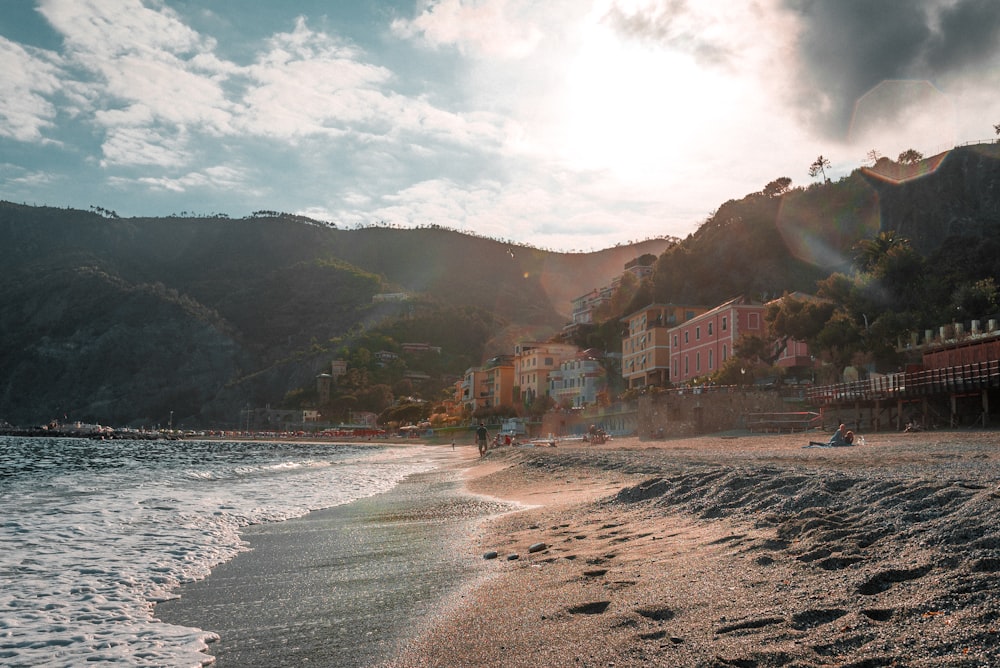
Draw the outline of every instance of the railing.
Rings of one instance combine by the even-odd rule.
[[[1000,387],[1000,360],[986,361],[938,369],[930,369],[914,372],[892,374],[866,380],[810,388],[806,394],[806,399],[815,406],[855,401],[863,401],[893,398],[908,398],[938,394],[955,394]]]
[[[752,432],[777,432],[782,433],[786,432],[806,431],[821,426],[822,415],[814,412],[772,412],[770,413],[753,413],[747,414],[745,419],[746,427]]]

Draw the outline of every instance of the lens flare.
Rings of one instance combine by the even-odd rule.
[[[877,194],[871,186],[859,180],[833,189],[819,188],[785,196],[778,212],[777,227],[789,251],[799,260],[819,267],[834,268],[849,263],[851,247],[857,239],[871,237],[878,233],[880,226],[879,204]]]

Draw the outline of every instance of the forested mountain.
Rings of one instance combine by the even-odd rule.
[[[571,298],[607,283],[636,255],[661,252],[670,242],[659,239],[588,254],[555,253],[435,228],[404,230],[377,227],[344,231],[290,215],[256,215],[248,219],[206,218],[122,219],[107,213],[1,203],[0,214],[0,352],[0,419],[22,424],[66,418],[120,424],[140,422],[164,424],[172,411],[180,423],[233,422],[241,407],[279,403],[288,392],[308,385],[344,347],[371,336],[387,347],[413,341],[439,346],[449,361],[439,375],[455,374],[509,348],[517,336],[549,337],[567,321]],[[407,301],[378,301],[376,294],[407,293]],[[397,338],[376,337],[381,330],[392,330]]]
[[[0,203],[0,419],[23,425],[64,418],[115,424],[165,424],[170,414],[180,425],[232,424],[245,406],[276,405],[297,393],[296,406],[308,402],[315,375],[338,357],[352,362],[352,393],[342,407],[371,407],[405,391],[439,393],[449,379],[492,355],[508,352],[518,338],[547,338],[568,320],[571,299],[610,282],[630,259],[649,253],[659,256],[651,282],[629,286],[596,336],[606,350],[616,350],[619,317],[652,301],[713,305],[735,296],[776,297],[787,291],[836,292],[842,276],[857,271],[859,250],[887,252],[904,237],[910,245],[853,286],[854,317],[889,335],[992,307],[982,287],[1000,276],[1000,154],[997,145],[967,146],[908,166],[884,161],[837,181],[795,188],[783,177],[738,200],[727,201],[684,241],[656,240],[584,254],[557,253],[437,228],[397,229],[383,227],[343,230],[298,217],[262,212],[246,219],[188,218],[122,219],[105,210],[83,211]],[[383,349],[396,353],[405,341],[441,347],[440,358],[400,359],[378,371],[370,356]],[[425,389],[403,380],[413,370],[432,379]],[[406,301],[379,300],[385,293],[407,293]]]

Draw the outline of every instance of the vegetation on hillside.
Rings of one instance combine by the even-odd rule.
[[[576,345],[606,352],[620,351],[623,316],[652,302],[713,306],[739,295],[766,301],[792,292],[816,296],[816,300],[791,297],[768,313],[769,341],[744,341],[721,377],[765,362],[785,336],[806,341],[834,374],[849,364],[887,371],[901,364],[898,343],[915,333],[954,322],[997,317],[1000,274],[1000,146],[983,144],[924,159],[907,152],[897,163],[882,157],[842,179],[797,187],[785,176],[740,199],[725,202],[688,238],[656,240],[587,254],[555,253],[430,226],[415,230],[380,227],[347,230],[265,210],[240,221],[224,217],[123,219],[105,208],[88,211],[0,204],[0,378],[0,417],[12,423],[40,423],[55,417],[114,423],[190,425],[236,423],[248,406],[318,407],[329,420],[345,420],[354,410],[421,416],[439,409],[448,388],[470,367],[509,349],[512,340],[554,337],[568,318],[570,299],[610,283],[628,261],[647,252],[657,255],[653,277],[640,282],[627,275],[594,324],[574,333]],[[336,359],[348,360],[349,374],[336,382],[326,406],[318,401],[316,379]],[[426,343],[442,352],[404,352],[403,343]]]

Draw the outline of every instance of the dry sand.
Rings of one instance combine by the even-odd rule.
[[[388,666],[856,666],[1000,666],[1000,594],[996,591],[1000,563],[1000,434],[991,431],[870,434],[865,445],[847,448],[804,448],[808,435],[748,435],[663,441],[613,440],[601,446],[563,444],[555,448],[503,448],[480,460],[466,448],[459,451],[470,491],[534,506],[492,519],[470,541],[468,558],[481,560],[481,577],[450,599],[421,633]]]

